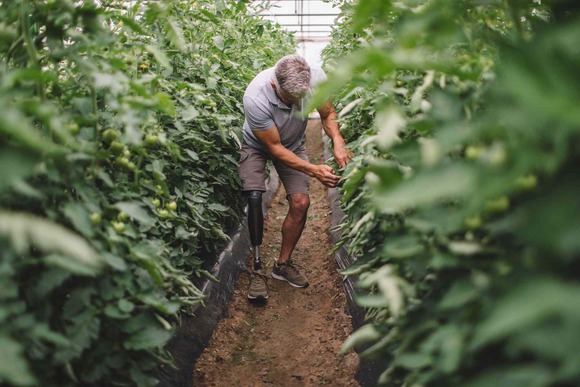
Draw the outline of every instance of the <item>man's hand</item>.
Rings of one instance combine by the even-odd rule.
[[[323,184],[330,187],[335,187],[338,183],[340,177],[334,174],[334,170],[329,165],[314,165],[302,159],[281,144],[278,129],[274,126],[266,130],[253,132],[257,138],[265,145],[272,157],[283,163],[287,166],[296,170],[301,171],[317,179]]]
[[[333,152],[335,160],[340,169],[341,168],[342,168],[348,164],[350,160],[354,155],[349,149],[345,147],[344,143],[337,143],[335,144],[334,145],[334,150]]]
[[[331,167],[327,165],[322,164],[320,165],[313,165],[312,176],[319,180],[321,183],[329,187],[336,187],[341,176],[334,175],[334,171]]]

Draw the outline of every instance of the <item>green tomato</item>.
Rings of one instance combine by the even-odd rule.
[[[79,125],[78,124],[73,122],[68,124],[67,127],[68,132],[73,135],[77,135],[79,133],[80,129]]]
[[[157,145],[159,141],[158,135],[153,133],[147,133],[145,137],[145,144],[150,147],[153,146]]]
[[[493,148],[492,148],[490,152],[489,153],[489,161],[491,165],[498,167],[504,165],[507,159],[508,154],[506,150],[501,146],[497,146]]]
[[[482,218],[478,215],[476,215],[471,217],[465,218],[464,223],[467,229],[471,230],[475,230],[481,227],[482,223]]]
[[[126,148],[124,144],[120,142],[115,140],[116,141],[111,142],[109,146],[109,150],[113,153],[117,155],[118,155],[122,154],[125,148]]]
[[[468,146],[465,150],[465,157],[470,160],[475,160],[479,158],[480,158],[484,151],[484,148],[479,146]]]
[[[519,176],[516,180],[516,185],[519,189],[523,191],[527,191],[534,190],[537,186],[537,177],[533,174],[529,174],[527,175]]]
[[[113,221],[111,221],[111,224],[114,230],[118,233],[122,233],[125,229],[125,223],[121,222]]]
[[[152,200],[152,202],[157,208],[161,206],[161,204],[160,199],[156,198]]]
[[[120,133],[116,130],[112,129],[106,129],[102,134],[102,138],[105,143],[110,144],[114,141],[118,139],[120,137]]]
[[[159,209],[158,212],[159,217],[163,219],[167,219],[170,215],[169,211],[164,209]]]
[[[127,220],[128,216],[126,213],[121,211],[121,213],[120,211],[117,217],[119,221],[123,222]]]
[[[502,196],[496,199],[486,201],[485,206],[485,210],[491,213],[500,213],[504,212],[508,210],[510,206],[510,202],[508,197],[506,196]]]
[[[172,201],[166,204],[166,208],[169,210],[174,211],[177,209],[177,203],[174,201]]]
[[[7,45],[11,44],[17,37],[16,29],[0,28],[0,42]]]
[[[128,158],[122,156],[115,158],[115,163],[119,166],[125,168],[126,168],[129,162],[130,162]]]
[[[93,226],[97,226],[101,223],[102,219],[102,217],[100,213],[91,213],[89,216],[90,221]]]

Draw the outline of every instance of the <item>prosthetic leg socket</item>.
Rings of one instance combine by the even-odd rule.
[[[259,255],[259,247],[262,243],[263,235],[263,229],[264,221],[262,207],[262,192],[258,191],[250,191],[248,195],[248,224],[250,239],[254,249],[254,269],[258,270],[262,268],[262,266]]]

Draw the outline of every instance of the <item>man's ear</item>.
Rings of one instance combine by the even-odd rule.
[[[273,89],[276,90],[276,84],[271,80],[269,81]]]

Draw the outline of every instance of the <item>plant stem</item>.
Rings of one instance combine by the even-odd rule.
[[[510,1],[509,2],[509,11],[513,22],[515,27],[516,35],[518,41],[523,41],[524,39],[523,29],[519,8],[516,1],[512,0]]]
[[[30,33],[30,26],[28,20],[29,16],[28,14],[29,4],[28,0],[24,0],[21,9],[21,15],[20,19],[22,32],[22,36],[24,40],[24,44],[29,57],[29,66],[36,68],[42,74],[42,69],[40,65],[39,56]],[[36,85],[38,95],[42,101],[46,101],[46,97],[44,88],[44,84],[41,82]],[[44,130],[47,135],[50,135],[49,128],[45,126]]]
[[[30,34],[30,27],[28,21],[28,16],[27,12],[28,6],[28,1],[24,0],[24,4],[21,7],[21,20],[22,36],[25,41],[25,46],[29,56],[31,62],[38,65],[38,54],[34,45],[34,43]]]

